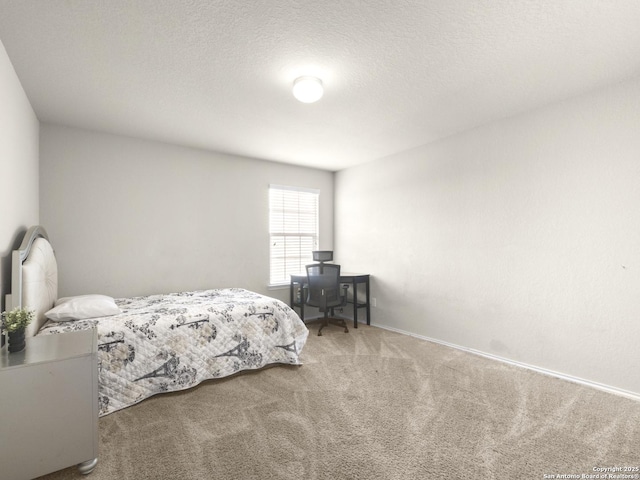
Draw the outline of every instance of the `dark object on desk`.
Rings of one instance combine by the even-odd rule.
[[[333,261],[333,251],[312,251],[313,261],[322,263],[326,262]]]
[[[340,271],[340,265],[326,264],[320,264],[306,265],[307,276],[308,294],[305,303],[318,308],[323,314],[318,335],[322,336],[322,329],[330,323],[344,327],[345,334],[349,332],[344,319],[334,317],[334,308],[346,305],[346,287],[341,294]],[[331,317],[328,316],[331,311]]]

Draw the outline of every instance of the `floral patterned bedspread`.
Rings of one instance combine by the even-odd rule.
[[[300,364],[299,355],[309,334],[306,326],[289,306],[279,300],[242,289],[232,288],[115,299],[123,313],[113,316],[58,323],[49,320],[37,335],[52,334],[90,328],[96,325],[98,332],[99,414],[103,416],[139,402],[155,394],[186,389],[208,379],[224,377],[243,370],[257,369],[272,363]]]

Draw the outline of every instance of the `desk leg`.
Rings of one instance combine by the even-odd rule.
[[[357,283],[354,278],[353,285],[353,296],[354,316],[354,328],[358,328],[357,316],[358,314],[357,290]]]
[[[290,306],[293,310],[294,308],[294,283],[292,282],[290,282]]]
[[[367,321],[367,325],[370,325],[371,318],[371,314],[370,307],[371,306],[370,301],[370,283],[369,278],[367,275],[366,282],[366,303]]]
[[[293,280],[290,284],[290,306],[295,312],[294,293],[294,285],[296,288],[300,288],[301,292],[301,301],[299,306],[300,308],[300,318],[304,323],[304,305],[305,301],[303,297],[302,284],[294,283]]]

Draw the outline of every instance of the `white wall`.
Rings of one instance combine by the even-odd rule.
[[[240,287],[288,300],[288,290],[267,290],[269,275],[268,186],[273,183],[320,189],[321,248],[333,249],[333,174],[329,172],[175,146],[166,144],[51,125],[43,123],[41,130],[41,222],[48,230],[58,257],[60,273],[60,295],[102,293],[118,297],[209,288]]]
[[[11,252],[18,247],[27,228],[34,224],[38,224],[39,217],[38,204],[38,176],[39,162],[38,144],[39,122],[22,87],[4,47],[0,41],[0,273],[0,311],[5,309],[5,295],[9,292],[11,273]]]
[[[640,213],[640,80],[633,81],[498,122],[420,148],[336,174],[335,247],[339,261],[349,265],[349,269],[373,273],[372,290],[379,306],[373,310],[374,323],[634,393],[640,394]]]

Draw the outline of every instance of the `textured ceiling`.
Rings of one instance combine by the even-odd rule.
[[[259,158],[337,170],[422,145],[452,134],[640,74],[640,0],[253,0],[0,0],[0,37],[40,120]],[[316,104],[301,104],[291,96],[291,84],[298,75],[320,75],[325,85],[325,96]]]

